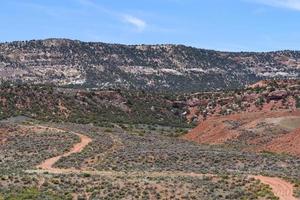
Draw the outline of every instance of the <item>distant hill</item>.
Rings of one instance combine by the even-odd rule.
[[[8,85],[4,84],[0,86],[0,120],[15,116],[25,116],[45,121],[55,121],[59,122],[63,121],[72,122],[83,124],[88,123],[101,124],[99,125],[114,123],[141,124],[156,124],[177,127],[190,127],[208,120],[216,118],[221,118],[224,116],[247,113],[246,116],[251,113],[271,112],[287,112],[296,110],[300,108],[300,80],[285,80],[281,81],[262,81],[253,88],[253,85],[245,89],[230,91],[187,93],[181,94],[153,93],[149,92],[132,90],[111,90],[89,89],[81,89],[54,87],[47,85]],[[257,114],[261,117],[265,115]]]
[[[238,53],[213,51],[178,45],[130,45],[110,44],[91,42],[84,42],[65,39],[48,39],[44,40],[20,41],[0,44],[0,81],[8,81],[39,84],[44,83],[52,83],[58,85],[74,85],[82,87],[95,87],[103,89],[114,88],[153,90],[158,91],[197,91],[240,88],[258,81],[266,79],[287,79],[292,78],[297,80],[300,76],[300,51],[283,51],[263,53],[248,53],[244,52]]]

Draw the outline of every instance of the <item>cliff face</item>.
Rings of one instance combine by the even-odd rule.
[[[239,88],[262,79],[284,78],[300,78],[300,51],[284,51],[264,53],[233,53],[199,49],[180,45],[126,45],[84,42],[62,39],[34,40],[33,41],[4,43],[0,44],[0,80],[5,81],[10,81],[32,83],[53,83],[57,85],[80,85],[89,87],[108,88],[145,89],[160,91],[194,91]]]

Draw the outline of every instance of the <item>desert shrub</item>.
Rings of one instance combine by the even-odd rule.
[[[50,199],[55,200],[66,199],[70,199],[72,198],[68,195],[59,195],[55,194],[52,192],[42,192],[38,190],[39,189],[32,187],[34,188],[28,188],[22,189],[18,191],[10,191],[5,193],[3,199],[10,200],[31,200]]]
[[[109,133],[113,132],[112,129],[108,128],[103,131]]]
[[[85,177],[91,177],[91,174],[85,173],[82,175]]]
[[[299,108],[300,108],[300,96],[297,96],[296,99],[296,107]]]
[[[264,104],[265,100],[263,97],[259,97],[255,103],[256,106],[262,106]]]
[[[295,180],[291,181],[294,183],[294,196],[298,198],[300,198],[300,180]]]

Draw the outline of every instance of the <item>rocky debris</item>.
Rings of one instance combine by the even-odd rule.
[[[243,97],[243,101],[250,102],[255,101],[257,99],[258,95],[254,93],[252,94],[247,94]]]
[[[188,104],[184,101],[174,101],[172,105],[172,107],[177,108],[181,108],[186,106]]]
[[[188,106],[192,107],[200,105],[203,105],[207,102],[200,101],[200,100],[196,98],[193,98],[189,100],[188,99],[187,104]]]
[[[294,110],[300,107],[300,90],[295,90],[290,88],[297,88],[300,84],[300,80],[284,80],[280,81],[263,81],[263,87],[255,86],[257,87],[248,87],[243,90],[230,91],[197,93],[191,95],[187,95],[182,99],[186,98],[186,104],[182,100],[180,107],[185,107],[189,111],[186,115],[188,121],[193,122],[197,121],[200,122],[208,118],[220,115],[227,115],[244,112],[252,112],[280,110],[287,109]]]
[[[268,99],[271,100],[279,100],[283,99],[288,96],[288,92],[285,90],[278,90],[274,91],[268,94]]]

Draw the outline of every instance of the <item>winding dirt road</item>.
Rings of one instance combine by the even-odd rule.
[[[211,174],[188,173],[177,171],[179,172],[132,172],[128,173],[116,171],[88,171],[71,168],[66,169],[58,168],[53,167],[58,160],[63,157],[66,157],[72,154],[76,153],[80,153],[92,140],[92,139],[82,134],[73,132],[75,134],[80,138],[80,142],[74,145],[71,150],[61,155],[47,159],[44,162],[37,166],[38,170],[26,170],[27,173],[35,173],[42,174],[46,172],[54,174],[81,174],[83,173],[92,175],[111,176],[126,176],[137,177],[141,176],[156,177],[174,177],[183,176],[192,177],[215,176]],[[272,189],[273,193],[281,200],[300,200],[293,196],[293,185],[282,179],[274,177],[258,176],[252,176],[248,176],[261,181],[263,183],[269,185]],[[39,126],[40,128],[53,129],[60,131],[66,131],[62,129],[48,127],[44,126]]]
[[[294,188],[292,184],[282,179],[275,177],[256,176],[251,176],[254,178],[259,180],[263,183],[270,186],[271,187],[273,192],[275,195],[275,196],[279,197],[280,200],[299,200],[299,199],[294,197],[293,194],[293,190]]]
[[[91,141],[92,143],[92,139],[82,134],[73,132],[76,135],[80,138],[80,142],[75,144],[70,151],[67,152],[61,155],[59,155],[55,157],[50,158],[44,161],[44,162],[37,166],[38,169],[46,170],[50,172],[53,171],[60,171],[61,169],[52,167],[54,166],[54,165],[60,158],[70,156],[70,155],[76,153],[80,153]],[[51,129],[54,129],[60,131],[64,131],[63,129],[53,128],[41,126],[40,127]]]

